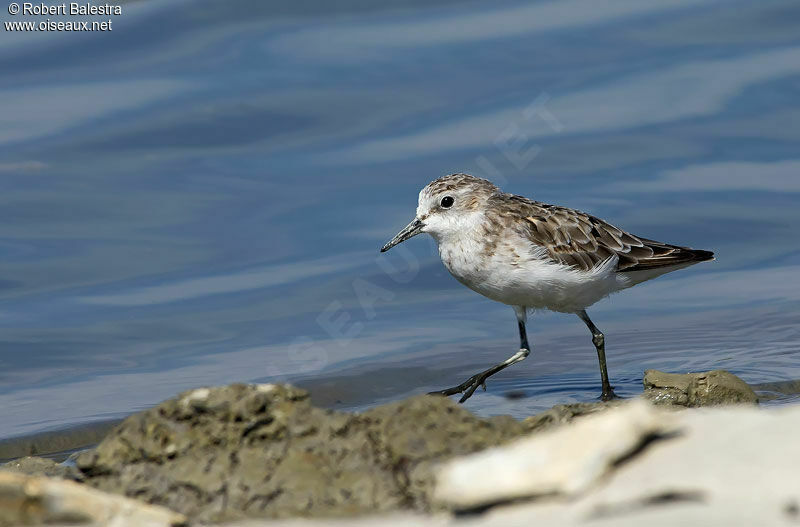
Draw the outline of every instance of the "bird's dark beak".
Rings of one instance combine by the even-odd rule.
[[[421,233],[425,225],[425,224],[416,218],[411,222],[379,250],[381,252],[385,252],[402,242],[416,235]]]

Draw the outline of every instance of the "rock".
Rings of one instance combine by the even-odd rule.
[[[421,396],[371,409],[361,414],[347,414],[312,407],[307,392],[286,385],[240,385],[195,389],[126,419],[93,450],[78,456],[77,466],[88,485],[107,491],[123,494],[184,513],[193,520],[211,522],[249,517],[342,516],[401,509],[429,510],[435,463],[506,442],[526,432],[522,424],[509,417],[480,419],[448,398]]]
[[[732,404],[756,404],[758,399],[753,389],[738,377],[724,370],[716,370],[707,372],[682,374],[667,373],[656,370],[646,370],[643,380],[644,388],[643,397],[657,404],[693,407]]]
[[[548,429],[571,422],[577,418],[603,411],[617,407],[625,402],[621,399],[617,399],[607,402],[576,403],[556,405],[550,409],[523,420],[522,423],[526,430],[530,432],[537,432]]]
[[[602,511],[606,516],[634,516],[648,509],[650,518],[657,517],[661,508],[683,509],[679,514],[684,517],[705,518],[727,517],[731,520],[717,525],[777,525],[800,519],[791,517],[792,504],[800,504],[800,479],[796,476],[800,463],[800,452],[792,439],[800,435],[800,406],[777,410],[761,410],[751,407],[694,410],[674,414],[681,433],[652,444],[628,463],[618,468],[609,484],[599,488],[585,501],[586,510]],[[660,499],[665,507],[658,507]]]
[[[767,412],[744,406],[712,410],[685,408],[696,405],[755,401],[755,395],[743,381],[723,371],[683,375],[647,371],[645,396],[670,407],[655,407],[642,400],[560,405],[520,422],[509,417],[479,418],[448,398],[421,396],[377,407],[360,414],[348,414],[312,407],[308,392],[285,385],[239,385],[191,390],[125,420],[96,447],[76,458],[77,469],[39,458],[23,458],[2,467],[7,470],[82,479],[91,497],[75,497],[73,482],[32,478],[33,483],[0,484],[0,525],[50,521],[104,524],[134,515],[136,525],[150,522],[121,497],[102,493],[122,494],[183,513],[193,522],[244,521],[241,525],[387,525],[423,527],[462,524],[461,516],[425,515],[438,510],[488,511],[468,519],[471,527],[543,524],[608,526],[693,524],[706,517],[725,518],[723,523],[772,524],[800,519],[800,495],[790,474],[799,463],[790,447],[800,413]],[[300,523],[268,523],[298,516],[307,517]],[[43,481],[73,485],[67,488],[41,487]],[[27,478],[0,470],[0,478]],[[185,518],[176,515],[164,521],[181,523]],[[50,500],[58,491],[70,498]]]
[[[60,464],[50,459],[28,456],[0,465],[0,470],[10,471],[30,475],[38,475],[71,479],[79,479],[79,473],[75,467]]]
[[[123,497],[105,493],[71,481],[0,471],[0,526],[36,525],[53,524],[86,525],[125,527],[160,527],[186,525],[186,519],[181,515],[163,508],[149,505]]]
[[[800,379],[788,380],[754,384],[750,384],[751,388],[756,394],[760,403],[766,403],[774,401],[788,402],[789,401],[796,402],[800,393]]]
[[[675,432],[671,413],[654,411],[649,403],[642,401],[632,401],[611,411],[583,418],[570,426],[559,427],[551,431],[520,439],[507,446],[491,448],[447,463],[437,476],[434,499],[448,506],[459,509],[470,509],[526,497],[559,494],[570,496],[583,492],[607,473],[615,465],[656,437]]]
[[[795,525],[800,523],[800,478],[796,478],[800,455],[793,438],[800,436],[800,405],[770,411],[744,405],[721,408],[688,409],[677,413],[638,401],[581,419],[572,424],[445,463],[437,477],[436,496],[453,509],[462,510],[500,503],[470,523],[470,527],[488,527],[516,525],[553,525],[599,527],[702,525],[715,526],[740,525]]]
[[[757,395],[744,381],[727,371],[719,370],[702,373],[679,374],[662,372],[655,370],[646,370],[643,381],[645,389],[642,397],[657,405],[680,407],[689,407],[741,403],[757,403]],[[578,418],[617,407],[626,401],[618,399],[607,402],[576,403],[557,405],[546,411],[523,420],[523,426],[530,432],[536,432],[569,423]]]
[[[690,384],[688,393],[690,406],[705,406],[742,403],[747,404],[758,404],[758,398],[750,386],[738,377],[724,370],[717,370],[695,375],[694,381]]]

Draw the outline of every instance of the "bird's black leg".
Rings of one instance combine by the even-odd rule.
[[[488,378],[511,365],[521,361],[528,357],[530,350],[527,338],[525,323],[526,319],[526,308],[523,306],[513,306],[517,317],[520,336],[520,350],[508,359],[491,367],[486,370],[474,375],[462,383],[454,387],[438,391],[430,392],[429,395],[442,395],[446,396],[463,393],[459,403],[465,402],[475,391],[479,386],[483,386],[484,390],[486,389],[485,383]]]
[[[583,310],[577,313],[587,326],[593,335],[592,341],[596,348],[600,367],[602,388],[601,399],[607,401],[617,397],[612,388],[609,382],[605,353],[604,336],[602,332],[596,327],[589,317],[585,310]]]

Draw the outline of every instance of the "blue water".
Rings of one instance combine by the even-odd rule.
[[[516,351],[517,333],[512,310],[465,289],[444,271],[431,240],[418,237],[382,256],[377,249],[413,217],[418,189],[441,174],[464,171],[490,178],[512,192],[589,211],[641,236],[716,251],[717,259],[620,293],[589,310],[606,337],[610,375],[619,395],[635,395],[647,367],[678,371],[727,368],[753,384],[800,379],[800,248],[800,4],[794,1],[680,1],[661,3],[621,0],[600,6],[589,0],[491,3],[444,1],[242,2],[149,0],[124,4],[109,33],[0,32],[0,438],[124,415],[195,386],[244,381],[292,381],[318,387],[317,397],[338,408],[356,409],[455,383]],[[600,392],[596,358],[586,327],[574,316],[536,313],[528,321],[534,351],[528,360],[498,375],[467,404],[478,413],[524,416],[559,402],[594,400]],[[41,18],[8,15],[4,7],[1,21]]]

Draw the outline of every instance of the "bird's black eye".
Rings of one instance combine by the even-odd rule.
[[[446,196],[442,198],[441,202],[441,206],[444,208],[448,208],[452,206],[454,202],[454,198],[450,196]]]

